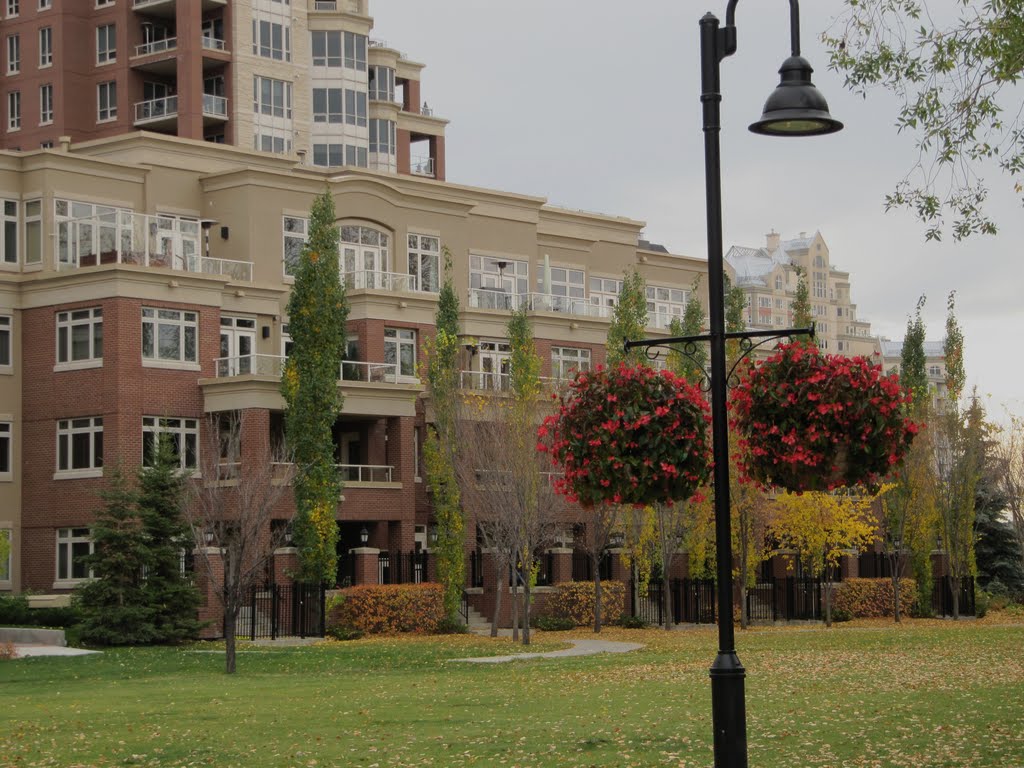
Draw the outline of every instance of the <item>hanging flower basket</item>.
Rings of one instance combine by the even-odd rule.
[[[561,399],[559,414],[547,417],[539,430],[538,451],[549,453],[554,465],[565,473],[556,483],[557,491],[586,507],[604,503],[643,505],[689,499],[709,478],[711,462],[708,436],[709,408],[700,390],[667,371],[656,372],[646,366],[622,367],[579,373]]]
[[[780,487],[793,492],[824,491],[846,486],[859,486],[872,490],[901,463],[919,426],[905,417],[903,405],[911,400],[894,375],[887,376],[867,358],[824,355],[812,344],[796,343],[780,346],[776,354],[750,369],[733,393],[730,404],[732,428],[738,431],[741,454],[739,462],[742,476],[765,487]]]

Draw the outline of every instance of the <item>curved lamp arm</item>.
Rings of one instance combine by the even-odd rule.
[[[726,34],[726,56],[730,55],[736,51],[735,15],[736,6],[739,0],[729,0],[726,15],[724,30]],[[791,56],[800,56],[800,29],[798,0],[789,0],[790,10],[791,42]]]

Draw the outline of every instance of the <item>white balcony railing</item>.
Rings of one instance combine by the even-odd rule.
[[[176,117],[178,109],[178,97],[174,95],[135,103],[135,123],[146,122]]]
[[[176,37],[165,38],[165,39],[152,41],[135,46],[135,56],[143,56],[163,52],[171,51],[177,49],[177,41]]]
[[[395,466],[383,465],[337,464],[335,466],[341,481],[346,484],[365,483],[389,483],[393,482]],[[272,466],[275,478],[280,478],[288,476],[293,472],[293,463],[275,462]]]
[[[481,391],[509,391],[511,384],[510,374],[498,372],[472,371],[460,371],[460,385],[462,389]]]
[[[432,157],[416,157],[410,159],[410,170],[411,174],[429,177],[435,177],[434,161]]]
[[[525,306],[529,310],[561,313],[584,317],[609,318],[613,308],[594,304],[584,298],[574,298],[541,293],[514,294],[494,289],[471,289],[469,295],[469,307],[476,309],[489,309],[509,311]]]
[[[207,50],[224,51],[226,48],[226,40],[221,39],[205,35],[201,37],[201,42],[202,48]]]
[[[244,375],[254,375],[281,378],[286,358],[282,356],[252,354],[240,356],[218,358],[214,360],[215,365],[216,377],[223,378]]]
[[[346,288],[351,289],[367,289],[397,292],[407,292],[419,290],[417,276],[408,274],[363,270],[361,271],[348,271],[342,272],[341,278]]]
[[[199,220],[174,216],[138,214],[124,209],[106,208],[104,213],[84,218],[58,220],[55,227],[57,244],[56,265],[58,269],[74,269],[105,264],[127,264],[226,277],[235,282],[252,282],[253,262],[213,258],[201,256],[201,226]]]
[[[344,361],[341,366],[341,380],[345,381],[394,384],[398,382],[398,366],[394,363],[374,363],[358,361]]]
[[[475,309],[486,309],[510,311],[519,308],[521,301],[521,295],[493,289],[469,289],[469,307]]]
[[[228,101],[226,97],[209,94],[203,94],[203,114],[209,116],[222,117],[226,118],[228,114]]]

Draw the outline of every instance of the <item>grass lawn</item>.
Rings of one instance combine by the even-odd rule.
[[[448,663],[455,657],[509,653],[508,642],[462,636],[366,640],[301,648],[244,648],[235,677],[222,674],[223,655],[196,648],[114,650],[90,657],[25,659],[0,663],[0,766],[466,766],[711,766],[709,668],[716,647],[713,629],[672,632],[612,629],[602,637],[647,643],[643,650],[628,654],[479,665]],[[856,622],[825,630],[819,627],[776,628],[736,633],[740,656],[746,667],[750,766],[967,766],[1008,768],[1024,766],[1024,624],[1006,625],[995,615],[982,622],[910,621],[898,629],[885,622]],[[564,633],[541,635],[538,651],[560,646]]]

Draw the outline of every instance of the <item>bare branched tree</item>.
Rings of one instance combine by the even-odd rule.
[[[1010,426],[1003,431],[994,449],[996,461],[999,467],[997,484],[1006,499],[1007,509],[1024,560],[1024,418],[1013,416]]]
[[[236,623],[248,593],[265,579],[268,563],[272,562],[274,551],[285,542],[286,526],[275,528],[270,523],[280,517],[279,504],[287,493],[294,470],[290,462],[275,463],[269,445],[243,458],[241,448],[242,418],[238,411],[211,415],[204,426],[204,450],[200,451],[202,478],[193,487],[187,515],[204,573],[209,578],[223,568],[223,584],[210,590],[217,596],[223,609],[226,650],[226,673],[236,672]]]

